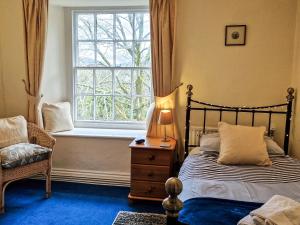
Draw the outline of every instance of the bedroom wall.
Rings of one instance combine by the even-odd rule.
[[[116,185],[129,186],[130,176],[130,151],[128,147],[132,140],[132,138],[108,138],[100,137],[102,138],[82,137],[65,137],[55,136],[57,142],[53,159],[53,173],[54,177],[59,179],[100,184],[112,184]]]
[[[3,77],[2,60],[2,48],[1,50],[2,43],[1,45],[2,41],[2,35],[0,32],[0,118],[5,117],[5,111],[4,94],[4,90]]]
[[[3,91],[4,98],[5,104],[5,112],[6,116],[25,115],[27,114],[27,99],[22,81],[22,79],[25,79],[25,61],[23,21],[22,5],[22,1],[18,0],[0,0],[0,16],[1,38],[1,44],[0,46],[2,58],[1,59],[3,83],[5,87]]]
[[[69,86],[71,85],[66,74],[67,66],[66,62],[65,41],[65,33],[64,12],[64,8],[59,6],[50,5],[49,8],[48,33],[47,37],[45,57],[44,74],[44,79],[41,88],[41,92],[44,96],[43,101],[51,102],[66,101],[68,94],[68,90],[72,90]]]
[[[16,0],[4,0],[0,2],[1,13],[0,14],[0,26],[3,32],[1,32],[0,73],[1,75],[0,84],[3,79],[4,89],[0,87],[0,103],[5,101],[0,108],[0,115],[14,116],[19,114],[26,115],[27,113],[27,102],[22,79],[25,79],[25,51],[24,46],[23,23],[22,1]],[[48,28],[48,38],[46,48],[44,74],[44,80],[41,91],[44,96],[43,101],[47,101],[54,102],[66,99],[67,91],[62,87],[67,86],[67,83],[65,74],[65,60],[64,45],[65,41],[64,20],[64,12],[62,7],[57,7],[50,5],[49,12],[49,19],[50,17]]]
[[[186,90],[185,86],[190,83],[194,85],[194,98],[215,103],[231,105],[256,105],[285,102],[286,90],[290,84],[292,72],[293,42],[294,38],[296,7],[296,1],[292,0],[287,1],[283,0],[226,0],[190,0],[186,1],[178,0],[178,7],[176,47],[176,79],[185,83],[184,87],[180,88],[178,101],[179,107],[177,118],[184,118],[185,112]],[[246,46],[236,47],[224,47],[224,29],[227,24],[246,24],[248,29]],[[179,119],[181,134],[184,134],[184,120]],[[276,130],[280,129],[280,123],[276,122]],[[197,119],[193,118],[193,124]]]
[[[296,29],[295,38],[294,59],[293,74],[292,81],[292,85],[296,90],[296,98],[294,108],[295,106],[295,113],[293,119],[293,139],[292,144],[293,148],[293,152],[299,159],[300,157],[300,104],[299,100],[300,80],[300,0],[298,0],[297,8]]]

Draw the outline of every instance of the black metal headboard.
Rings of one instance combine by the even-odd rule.
[[[192,92],[193,86],[189,84],[187,87],[187,93],[186,91],[187,97],[186,113],[185,134],[185,158],[188,155],[190,147],[196,147],[196,145],[189,145],[190,121],[191,111],[195,110],[196,111],[204,111],[203,124],[203,132],[205,133],[206,126],[207,112],[210,111],[215,111],[219,112],[219,121],[222,121],[223,112],[230,112],[235,113],[235,124],[238,124],[239,113],[252,113],[252,127],[255,123],[255,114],[268,114],[268,136],[271,132],[272,114],[282,114],[286,116],[285,124],[284,143],[284,148],[285,154],[288,154],[290,129],[292,112],[292,105],[294,97],[294,88],[287,88],[288,95],[286,97],[287,101],[285,103],[273,105],[254,107],[245,107],[247,106],[239,107],[225,106],[212,104],[204,102],[197,101],[192,99]],[[278,107],[284,107],[286,110],[280,111],[275,109]],[[198,106],[192,106],[193,103]]]

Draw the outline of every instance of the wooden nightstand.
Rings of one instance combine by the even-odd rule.
[[[172,176],[173,168],[173,164],[175,151],[176,141],[172,139],[168,142],[171,146],[167,148],[160,148],[161,138],[146,138],[145,143],[143,144],[136,144],[134,140],[129,146],[131,149],[131,181],[130,192],[128,198],[131,200],[151,200],[160,201],[164,199],[167,195],[165,189],[165,182],[168,178]]]

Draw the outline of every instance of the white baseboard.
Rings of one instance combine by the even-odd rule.
[[[61,181],[70,182],[81,183],[92,184],[101,185],[118,186],[122,186],[129,187],[130,185],[130,173],[116,172],[105,172],[89,170],[77,170],[73,169],[57,168],[52,168],[52,170],[51,177],[53,181]],[[37,178],[41,178],[41,176],[37,176],[39,177],[34,177]]]

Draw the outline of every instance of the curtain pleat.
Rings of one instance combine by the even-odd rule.
[[[45,51],[46,38],[48,14],[48,10],[49,4],[48,0],[23,0],[24,23],[25,39],[26,68],[26,73],[27,81],[23,80],[25,85],[26,92],[28,97],[28,121],[35,123],[42,126],[41,120],[39,116],[39,103],[41,99],[40,89],[42,80]]]
[[[176,13],[176,0],[150,0],[150,12],[151,34],[151,46],[152,68],[152,76],[155,101],[155,108],[153,112],[151,122],[148,127],[147,136],[150,137],[164,137],[164,126],[158,124],[159,113],[161,109],[170,109],[172,113],[174,123],[170,125],[167,125],[167,136],[177,139],[179,142],[175,114],[175,104],[176,88],[174,68],[175,50],[175,35]],[[180,151],[178,155],[182,155]]]

